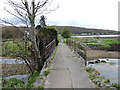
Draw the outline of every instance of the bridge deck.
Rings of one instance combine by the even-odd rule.
[[[65,44],[61,43],[59,43],[57,52],[53,62],[53,64],[50,70],[50,74],[48,76],[47,80],[46,80],[44,88],[94,88],[94,86],[90,80],[89,79],[88,73],[84,70],[84,68],[81,63],[81,59],[76,56],[73,51],[70,50]]]

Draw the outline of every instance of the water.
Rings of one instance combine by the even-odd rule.
[[[24,64],[26,63],[22,60],[14,58],[0,58],[0,64]],[[27,82],[29,77],[29,75],[14,75],[10,76],[7,76],[3,78],[8,79],[15,78],[21,80],[24,82]]]
[[[79,38],[86,37],[120,37],[120,35],[93,35],[89,36],[70,36],[73,37],[81,37]]]
[[[24,64],[26,63],[22,60],[13,58],[0,58],[0,64]]]
[[[27,82],[29,77],[29,75],[11,75],[13,76],[8,76],[3,78],[10,80],[8,79],[15,78],[21,80],[24,82]]]
[[[120,81],[118,81],[118,76],[120,73],[120,69],[117,67],[120,67],[120,59],[109,59],[108,61],[105,59],[98,59],[101,60],[106,60],[108,62],[112,62],[117,63],[112,65],[111,65],[107,63],[102,63],[90,64],[90,67],[92,64],[92,68],[96,69],[99,73],[100,71],[100,75],[105,77],[106,79],[110,79],[111,83],[120,83]],[[119,74],[118,75],[118,73],[119,73]]]

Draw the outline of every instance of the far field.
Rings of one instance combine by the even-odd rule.
[[[120,42],[118,39],[119,38],[83,38],[75,37],[71,37],[71,39],[82,42],[83,43],[84,43],[90,48],[94,50],[99,50],[112,51],[116,51],[120,52],[120,46],[119,48]]]

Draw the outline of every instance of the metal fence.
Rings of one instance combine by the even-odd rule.
[[[66,41],[67,45],[69,45],[69,47],[82,57],[85,61],[85,67],[87,64],[87,49],[86,45],[80,42],[74,40],[68,39]]]
[[[44,52],[42,52],[43,54],[41,56],[42,60],[42,62],[43,60],[46,65],[47,67],[47,61],[51,58],[54,51],[55,51],[56,45],[56,40],[54,38],[54,40],[50,42],[47,46],[44,47]]]

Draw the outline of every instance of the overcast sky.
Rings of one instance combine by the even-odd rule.
[[[47,24],[51,25],[72,26],[85,27],[94,28],[107,29],[118,30],[118,1],[120,1],[120,0],[55,0],[56,3],[55,4],[59,3],[59,8],[55,11],[54,11],[49,14],[45,15],[47,18],[46,23],[47,21]],[[0,1],[1,3],[0,8],[0,12],[2,12],[0,15],[0,18],[8,18],[14,22],[15,21],[12,16],[8,14],[4,11],[3,11],[3,7],[5,7],[5,3],[4,5],[3,0]]]

